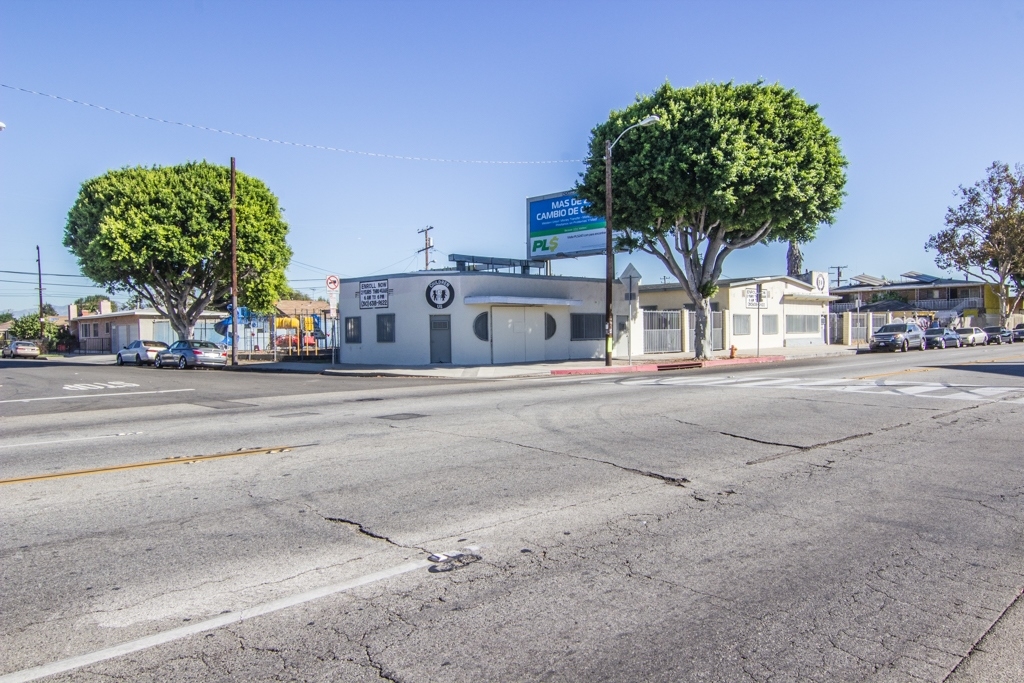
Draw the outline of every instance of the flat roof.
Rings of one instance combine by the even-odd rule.
[[[524,279],[551,281],[577,281],[582,282],[605,283],[604,278],[592,278],[575,276],[510,273],[487,271],[461,271],[454,269],[440,270],[419,271],[411,273],[395,273],[346,278],[342,279],[341,283],[357,283],[355,282],[389,279],[416,278],[448,278],[471,277],[490,277]]]

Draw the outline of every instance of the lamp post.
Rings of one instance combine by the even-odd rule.
[[[605,285],[606,313],[606,341],[605,366],[612,366],[612,358],[614,327],[614,322],[612,300],[612,292],[615,268],[614,263],[612,216],[612,176],[611,169],[612,151],[615,145],[627,132],[637,127],[650,125],[660,120],[659,116],[651,115],[638,122],[624,129],[614,141],[606,141],[604,161],[605,165],[605,179],[606,257],[606,281]]]

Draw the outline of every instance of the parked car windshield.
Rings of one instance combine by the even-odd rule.
[[[906,331],[906,326],[901,324],[889,324],[881,327],[878,331],[880,333],[900,333]]]
[[[1001,328],[997,326],[993,326],[995,327],[988,327],[984,328],[984,331],[988,333],[994,333],[998,334],[1001,330]]]
[[[1024,323],[1020,323],[1016,325],[1014,329],[1018,329],[1019,330],[1024,329]]]
[[[218,348],[216,344],[206,341],[194,340],[189,342],[192,348]]]
[[[149,340],[141,342],[143,346],[164,349],[168,348],[168,344],[158,341],[147,341]]]
[[[956,331],[960,334],[962,334],[969,335],[974,333],[974,332],[973,328],[961,328]]]
[[[940,336],[944,334],[945,330],[938,328],[930,328],[925,331],[926,336]]]

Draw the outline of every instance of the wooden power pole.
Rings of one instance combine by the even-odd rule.
[[[43,308],[44,308],[41,268],[41,259],[40,248],[37,244],[37,256],[38,278],[39,304],[40,342],[45,338],[45,320]]]
[[[238,366],[238,336],[237,332],[238,308],[237,253],[236,198],[236,167],[235,158],[231,156],[230,175],[230,223],[231,257],[231,364]]]

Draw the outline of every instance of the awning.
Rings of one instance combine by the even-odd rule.
[[[580,306],[583,302],[580,300],[557,298],[489,295],[488,295],[483,296],[468,296],[464,298],[464,303],[468,305],[478,304],[501,305],[530,306]]]
[[[789,301],[794,303],[819,304],[840,300],[841,296],[791,293],[783,294],[783,301]]]

